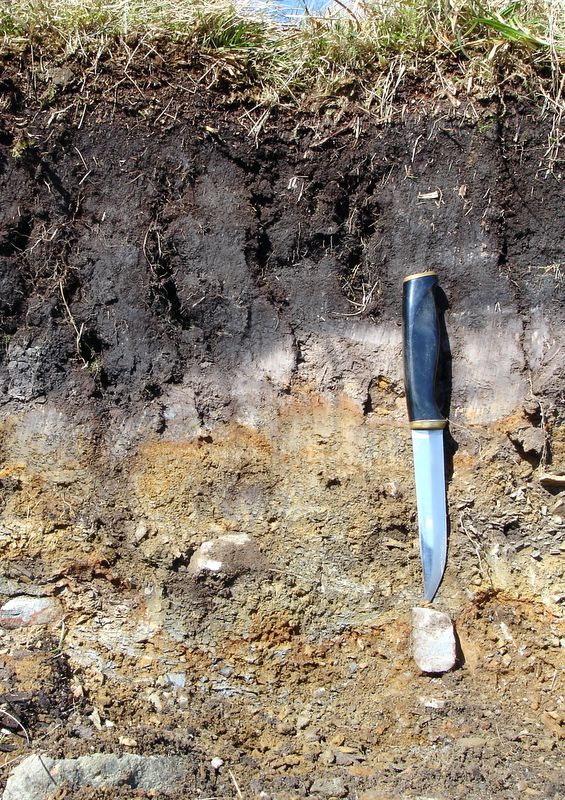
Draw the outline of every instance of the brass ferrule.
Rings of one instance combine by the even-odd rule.
[[[416,420],[411,422],[410,425],[411,429],[416,430],[431,430],[442,429],[446,427],[448,423],[448,419],[442,419],[440,420]]]
[[[437,276],[437,272],[433,270],[430,270],[412,274],[407,276],[403,279],[403,283],[417,278],[428,276]]]

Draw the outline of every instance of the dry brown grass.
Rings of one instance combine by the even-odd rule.
[[[539,102],[553,122],[547,150],[548,165],[556,164],[563,140],[562,124],[565,107],[565,3],[561,0],[523,0],[519,2],[447,0],[341,0],[320,16],[309,14],[286,25],[255,4],[218,0],[9,0],[0,11],[0,36],[4,51],[30,51],[58,58],[83,58],[85,64],[104,58],[143,58],[150,49],[167,43],[168,53],[178,45],[203,59],[212,77],[220,69],[235,89],[253,96],[262,108],[285,101],[298,105],[337,94],[355,101],[385,121],[391,119],[399,91],[410,81],[422,81],[433,96],[443,98],[457,107],[460,97],[501,97],[510,85]]]

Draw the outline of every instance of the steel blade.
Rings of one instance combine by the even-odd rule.
[[[426,600],[431,601],[436,593],[444,573],[447,551],[447,529],[443,439],[443,430],[412,430],[412,435],[420,546],[420,551],[424,582],[424,593]]]

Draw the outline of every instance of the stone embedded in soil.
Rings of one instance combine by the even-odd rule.
[[[55,621],[62,616],[63,611],[59,602],[53,598],[47,597],[35,597],[23,595],[9,599],[0,609],[0,626],[7,629],[44,625]]]
[[[543,473],[539,478],[541,485],[545,487],[556,488],[561,488],[565,487],[565,474],[557,474]]]
[[[485,746],[487,742],[487,739],[483,737],[472,736],[470,737],[462,737],[454,742],[458,748],[466,749],[481,748]]]
[[[359,759],[355,754],[351,754],[343,752],[338,750],[335,754],[335,764],[338,766],[351,766],[357,763]]]
[[[328,748],[321,753],[318,760],[322,764],[328,766],[333,764],[335,760],[335,755],[333,751]]]
[[[196,575],[208,572],[217,573],[221,572],[234,575],[254,567],[260,559],[260,553],[252,538],[247,533],[234,533],[221,536],[214,540],[208,540],[203,542],[190,559],[189,568],[190,572]]]
[[[531,426],[531,427],[521,429],[510,434],[509,437],[513,444],[522,450],[526,455],[531,454],[535,456],[540,456],[546,445],[546,435],[544,429]]]
[[[324,777],[326,776],[315,779],[310,788],[310,794],[319,795],[325,797],[335,797],[339,798],[347,796],[348,792],[342,777]]]
[[[160,792],[166,796],[173,793],[188,772],[185,760],[179,757],[153,756],[145,757],[133,754],[119,756],[112,754],[97,753],[73,759],[53,759],[45,755],[32,755],[16,766],[7,781],[2,800],[49,800],[59,792],[61,784],[67,784],[69,789],[74,792],[83,787],[95,787],[99,788],[126,785],[132,789]]]
[[[166,674],[166,680],[168,683],[176,688],[181,689],[185,687],[186,683],[186,673],[182,672],[172,672]]]
[[[412,646],[414,660],[422,672],[429,673],[440,673],[447,672],[455,666],[456,660],[456,644],[452,621],[447,614],[427,608],[417,608],[412,608]]]

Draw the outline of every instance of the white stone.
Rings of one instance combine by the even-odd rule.
[[[192,574],[199,574],[203,572],[238,572],[241,566],[252,567],[260,554],[251,537],[245,533],[234,533],[221,536],[216,539],[204,541],[190,559],[189,569]]]
[[[218,757],[214,757],[211,761],[210,763],[212,768],[217,771],[218,770],[223,766],[224,762],[222,758]]]
[[[197,573],[205,571],[214,572],[220,572],[222,565],[222,561],[212,557],[212,552],[214,549],[215,541],[205,541],[199,547],[190,560],[190,571]]]
[[[438,709],[443,709],[446,705],[446,701],[444,700],[432,697],[419,697],[420,701],[423,706],[427,708]]]
[[[448,671],[454,667],[456,662],[456,644],[452,621],[447,614],[428,608],[421,608],[417,607],[412,609],[412,647],[414,660],[421,671],[427,673],[442,673]]]
[[[56,599],[49,597],[36,597],[21,595],[10,599],[0,609],[0,626],[10,629],[40,625],[44,625],[55,621],[62,616],[63,610],[60,604]]]
[[[181,689],[185,687],[186,683],[186,673],[178,672],[172,672],[168,673],[166,677],[169,684]]]

